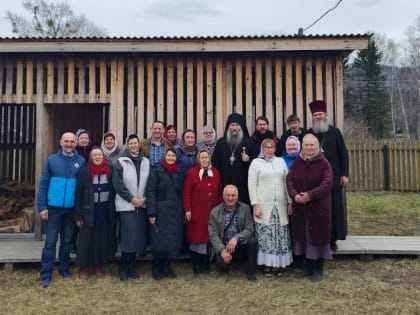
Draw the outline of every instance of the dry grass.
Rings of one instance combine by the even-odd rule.
[[[116,277],[117,267],[112,264],[107,267],[108,275],[102,279],[93,278],[86,281],[77,279],[65,280],[61,279],[55,274],[52,284],[46,290],[40,287],[36,268],[32,266],[18,269],[14,272],[0,271],[1,290],[0,288],[1,314],[171,314],[309,314],[418,314],[420,307],[420,287],[418,283],[420,276],[420,259],[406,258],[380,258],[368,261],[347,258],[335,260],[326,264],[324,281],[315,284],[305,279],[295,279],[293,270],[281,278],[269,279],[260,275],[255,283],[249,283],[241,272],[237,271],[229,275],[223,275],[214,270],[207,276],[193,277],[189,262],[175,262],[174,267],[178,275],[177,279],[155,282],[150,275],[150,263],[141,263],[142,278],[122,284]],[[78,272],[74,266],[73,271]]]
[[[324,280],[317,284],[305,279],[295,279],[294,275],[295,271],[290,271],[281,278],[269,279],[260,274],[255,283],[249,283],[241,272],[235,271],[229,275],[219,274],[214,267],[209,275],[193,277],[189,262],[179,261],[174,263],[174,270],[179,275],[177,279],[156,282],[150,276],[150,262],[142,262],[139,268],[141,275],[140,279],[122,284],[117,278],[117,264],[107,265],[107,276],[101,279],[90,278],[87,282],[75,277],[69,280],[60,279],[55,272],[51,286],[45,289],[39,286],[38,265],[19,265],[14,272],[0,270],[0,314],[7,314],[225,314],[412,314],[420,314],[420,262],[419,258],[401,257],[376,257],[372,260],[360,260],[353,257],[344,257],[326,263]],[[355,235],[419,235],[420,196],[417,194],[349,193],[349,233]],[[77,273],[77,267],[72,267],[72,272]]]
[[[350,192],[348,195],[348,230],[350,235],[373,235],[396,236],[420,236],[420,194],[416,193],[400,193],[378,192]]]

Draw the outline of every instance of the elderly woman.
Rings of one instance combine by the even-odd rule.
[[[216,144],[216,132],[214,128],[211,126],[207,125],[203,127],[202,134],[202,138],[203,140],[201,142],[197,143],[198,150],[206,149],[210,154],[210,156],[213,152],[214,148]]]
[[[281,156],[284,160],[285,161],[288,168],[289,169],[290,169],[294,161],[298,158],[299,158],[301,150],[301,145],[299,139],[295,136],[292,135],[287,138],[285,145],[285,151]]]
[[[175,125],[168,125],[165,129],[164,134],[164,138],[166,138],[170,143],[174,149],[178,149],[179,148],[181,144],[181,140],[178,138],[177,134],[177,130]]]
[[[323,276],[323,271],[324,259],[332,259],[332,255],[330,247],[331,219],[331,202],[332,170],[330,165],[320,150],[318,139],[313,134],[308,134],[303,137],[301,157],[295,160],[287,176],[287,187],[290,197],[294,200],[292,214],[292,237],[294,244],[294,252],[297,256],[305,254],[304,270],[296,276],[303,277],[312,276],[312,281],[320,281]]]
[[[104,154],[105,158],[109,165],[115,166],[122,152],[118,145],[116,135],[112,132],[109,131],[104,134],[101,144],[101,148]],[[114,211],[111,215],[109,223],[110,225],[110,235],[109,233],[110,239],[110,248],[113,256],[117,251],[117,236],[119,228],[118,224],[119,220],[117,213]]]
[[[146,195],[148,202],[148,218],[153,227],[151,230],[151,249],[153,257],[152,268],[152,275],[155,280],[160,280],[165,277],[172,278],[176,277],[175,273],[171,270],[170,265],[171,261],[174,257],[179,256],[182,246],[182,230],[184,213],[182,207],[182,176],[176,164],[176,151],[172,148],[168,148],[165,152],[163,160],[152,168],[147,184]]]
[[[284,160],[274,156],[275,150],[275,142],[268,138],[262,141],[261,146],[263,156],[252,161],[249,169],[248,182],[248,186],[251,204],[253,207],[256,235],[258,246],[257,264],[266,266],[264,272],[266,276],[281,275],[283,269],[292,263],[292,255],[291,244],[288,225],[288,214],[289,200],[286,189],[286,177],[288,170]]]
[[[210,258],[208,231],[209,215],[212,208],[222,202],[222,190],[220,176],[218,170],[212,167],[210,163],[210,155],[208,151],[204,149],[199,151],[197,158],[197,165],[189,169],[184,180],[183,197],[183,203],[187,224],[187,236],[192,258],[192,266],[194,274],[205,273],[209,271],[209,256]]]
[[[127,137],[127,149],[123,152],[116,165],[113,174],[113,183],[116,193],[115,202],[116,210],[120,216],[121,242],[120,241],[121,259],[119,278],[122,281],[126,281],[130,278],[138,278],[139,276],[135,268],[136,257],[137,253],[143,254],[145,250],[147,237],[146,232],[147,217],[146,216],[146,201],[145,194],[146,185],[149,175],[149,160],[143,156],[139,146],[139,139],[137,135],[132,134]]]
[[[118,145],[117,139],[114,133],[109,131],[103,135],[103,138],[101,144],[101,148],[104,153],[106,160],[113,166],[116,164],[118,159],[122,153],[121,149]]]
[[[111,168],[104,158],[104,154],[99,147],[94,147],[90,152],[89,160],[86,166],[79,172],[76,191],[75,214],[75,221],[79,231],[79,239],[76,259],[76,263],[80,268],[79,273],[80,279],[87,279],[93,269],[96,276],[101,278],[104,274],[102,267],[108,260],[110,255],[109,244],[109,222],[113,216],[114,208],[114,195],[111,180]]]

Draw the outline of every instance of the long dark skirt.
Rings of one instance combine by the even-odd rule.
[[[139,211],[131,212],[120,212],[120,217],[121,239],[120,248],[121,252],[132,253],[136,252],[142,255],[145,251],[147,242],[147,238],[146,233],[147,233],[146,224],[147,217],[146,216],[146,209],[141,208]]]
[[[110,252],[109,247],[109,223],[100,224],[96,223],[93,227],[86,226],[82,227],[79,231],[77,252],[76,261],[77,266],[82,267],[87,267],[97,265],[102,265],[108,261]]]

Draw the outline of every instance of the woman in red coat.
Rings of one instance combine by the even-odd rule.
[[[316,137],[311,134],[306,134],[303,139],[301,156],[295,160],[287,176],[287,188],[289,196],[294,200],[291,217],[293,229],[292,230],[293,249],[296,256],[305,255],[305,261],[303,273],[296,275],[300,277],[312,276],[312,281],[321,281],[323,274],[323,267],[324,259],[332,259],[330,246],[331,222],[331,201],[332,175],[332,170],[330,165],[320,150],[319,143]]]
[[[193,271],[196,274],[209,271],[209,245],[208,230],[209,216],[211,209],[222,202],[222,189],[219,171],[211,166],[210,161],[210,155],[208,151],[204,149],[198,152],[197,159],[198,164],[188,170],[184,181],[183,196],[183,204],[187,223],[187,235],[192,257]]]

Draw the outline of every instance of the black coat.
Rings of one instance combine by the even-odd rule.
[[[183,218],[184,214],[182,206],[182,176],[180,172],[174,173],[168,173],[159,163],[151,168],[146,189],[147,213],[148,217],[156,217],[156,222],[151,229],[151,250],[154,257],[171,258],[179,255],[182,248],[182,234]]]
[[[81,169],[78,175],[76,190],[75,211],[75,221],[82,220],[85,225],[89,226],[93,226],[94,220],[94,210],[93,189],[91,173],[89,168],[87,165]],[[114,201],[115,193],[112,184],[111,177],[108,177],[109,197],[107,204],[109,221],[112,222],[114,218],[115,214],[115,205]],[[112,169],[110,165],[111,171],[112,175]]]
[[[326,133],[320,133],[316,134],[311,128],[308,132],[313,134],[318,138],[320,146],[323,151],[326,158],[329,162],[332,168],[333,174],[332,201],[332,209],[331,213],[332,217],[332,227],[331,236],[332,240],[342,240],[346,238],[347,232],[347,216],[343,196],[344,193],[343,188],[340,184],[341,176],[349,177],[349,158],[344,139],[339,129],[330,125]]]
[[[249,166],[253,158],[257,157],[259,153],[259,150],[250,138],[244,137],[240,145],[233,148],[232,146],[228,144],[225,137],[218,139],[212,155],[212,165],[219,170],[221,176],[222,188],[229,184],[233,184],[238,187],[239,195],[239,200],[249,205],[250,203],[248,188],[248,172]],[[247,162],[243,162],[241,156],[244,149],[251,159]],[[231,164],[229,159],[233,151],[236,160]]]

